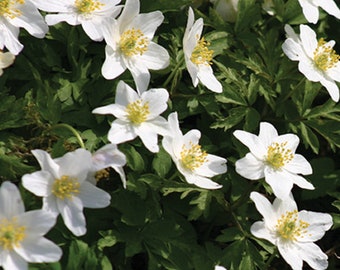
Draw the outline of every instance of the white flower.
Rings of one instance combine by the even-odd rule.
[[[226,268],[225,267],[216,265],[214,269],[215,270],[226,270]]]
[[[152,41],[152,39],[157,28],[163,21],[164,17],[160,11],[156,11],[144,14],[139,14],[140,5],[139,0],[127,0],[122,13],[117,20],[108,20],[103,26],[103,32],[106,43],[106,58],[102,67],[102,75],[107,79],[113,79],[120,75],[128,68],[132,75],[139,93],[141,93],[147,89],[150,79],[149,69],[156,70],[162,69],[168,66],[169,62],[169,54],[164,48]]]
[[[93,167],[93,172],[96,172],[109,167],[113,168],[120,176],[124,188],[126,188],[126,178],[125,173],[123,169],[123,167],[126,163],[126,157],[122,152],[118,150],[117,146],[114,144],[107,144],[99,149],[92,155]]]
[[[284,201],[276,198],[272,204],[262,195],[256,192],[252,192],[250,197],[255,204],[257,209],[263,217],[263,221],[255,222],[251,227],[251,233],[256,237],[265,239],[277,246],[280,253],[286,262],[295,270],[302,269],[303,261],[307,262],[312,269],[326,269],[328,265],[327,256],[314,242],[322,238],[326,231],[330,229],[332,225],[332,217],[328,214],[314,212],[302,210],[298,212],[297,206],[291,193]]]
[[[338,19],[340,19],[340,10],[335,3],[334,0],[299,0],[299,2],[302,8],[303,13],[308,22],[316,24],[319,18],[319,12],[318,7],[320,7],[329,14],[337,18]]]
[[[245,131],[238,130],[233,133],[236,138],[249,148],[250,152],[243,158],[236,162],[236,172],[248,179],[253,180],[257,180],[265,177],[265,181],[270,185],[276,197],[283,199],[288,196],[294,184],[306,189],[314,189],[314,186],[299,174],[307,175],[312,173],[312,168],[306,159],[301,154],[294,154],[299,142],[299,137],[293,134],[278,135],[277,131],[270,123],[262,122],[260,125],[260,130],[258,136]]]
[[[43,197],[43,209],[51,212],[56,215],[60,213],[66,225],[72,232],[76,236],[84,235],[86,232],[86,221],[83,212],[83,207],[94,208],[102,208],[110,205],[110,195],[106,192],[93,185],[91,179],[87,179],[94,167],[91,153],[84,149],[79,149],[68,153],[57,159],[52,159],[48,153],[42,150],[32,150],[33,155],[35,156],[41,166],[41,170],[31,174],[27,174],[22,177],[22,183],[25,188],[35,194],[36,196]]]
[[[15,57],[11,52],[7,52],[3,53],[4,52],[0,51],[0,77],[3,73],[3,69],[13,64]]]
[[[170,114],[168,118],[170,133],[169,135],[164,136],[162,143],[164,149],[168,152],[180,173],[183,175],[188,183],[193,184],[199,187],[207,189],[217,189],[223,186],[209,179],[212,177],[226,172],[227,168],[226,164],[227,160],[218,156],[209,154],[202,150],[200,145],[198,143],[201,135],[200,131],[195,129],[191,130],[184,135],[182,133],[179,127],[178,117],[176,112]]]
[[[43,38],[48,31],[48,27],[45,22],[43,18],[33,3],[31,3],[31,0],[2,0],[0,3],[0,47],[1,51],[5,46],[12,54],[17,55],[23,49],[23,45],[18,41],[19,32],[19,28],[21,27],[27,30],[32,36],[39,38]]]
[[[102,29],[103,21],[109,18],[116,18],[121,10],[122,6],[117,6],[120,2],[120,0],[30,0],[40,9],[49,12],[54,12],[58,14],[47,14],[45,18],[48,25],[54,25],[60,22],[64,21],[71,25],[77,25],[81,24],[84,31],[93,41],[103,41],[103,36]]]
[[[339,57],[333,49],[336,42],[332,40],[326,43],[323,39],[317,41],[315,32],[311,28],[306,25],[300,25],[300,36],[296,35],[292,28],[288,25],[286,25],[285,30],[287,34],[287,38],[281,47],[288,58],[294,61],[299,61],[298,68],[300,72],[304,74],[309,81],[320,82],[328,91],[332,99],[336,102],[339,100],[339,89],[335,81],[340,81],[340,66]]]
[[[204,85],[210,90],[214,92],[221,93],[222,91],[222,87],[221,83],[217,80],[213,73],[211,66],[211,62],[213,57],[213,51],[208,49],[209,43],[203,38],[201,38],[203,27],[203,20],[204,19],[200,18],[194,22],[194,14],[192,8],[189,8],[187,25],[183,39],[183,48],[186,65],[188,71],[191,77],[194,87],[197,86],[199,81]]]
[[[117,86],[115,101],[117,103],[93,109],[93,113],[100,114],[113,114],[117,119],[112,124],[108,134],[108,138],[111,143],[117,144],[132,140],[139,136],[146,148],[147,148],[152,152],[158,152],[159,150],[157,138],[158,134],[163,135],[167,133],[167,120],[159,115],[167,109],[167,102],[169,95],[167,91],[161,88],[147,90],[140,95],[129,86],[122,81],[120,81]]]
[[[28,269],[28,263],[58,262],[62,255],[62,250],[55,244],[49,240],[43,237],[55,224],[56,220],[53,214],[43,210],[34,210],[26,212],[24,206],[19,190],[14,184],[6,181],[1,184],[0,191],[0,265],[6,270],[19,270]]]

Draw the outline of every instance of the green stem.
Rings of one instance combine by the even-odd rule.
[[[292,96],[292,95],[297,88],[298,90],[298,86],[299,88],[301,84],[305,82],[305,77],[303,77],[298,83],[287,95],[282,98],[282,100],[280,100],[281,103],[285,101]]]
[[[224,200],[225,202],[225,207],[228,213],[229,212],[230,212],[238,228],[246,238],[248,235],[248,233],[244,230],[235,213],[232,209],[232,207],[228,201]]]
[[[273,252],[270,256],[265,265],[266,270],[267,269],[269,268],[271,263],[272,263],[273,259],[275,258],[278,253],[278,248],[277,250],[276,246]]]
[[[76,138],[78,142],[81,147],[82,148],[86,149],[83,141],[80,135],[76,129],[75,129],[71,126],[67,124],[63,123],[59,124],[57,124],[51,127],[51,129],[58,128],[63,128],[67,129],[72,132],[72,133]]]
[[[166,80],[163,85],[163,88],[167,88],[166,87],[169,83],[174,77],[177,72],[183,63],[184,61],[184,55],[183,51],[181,51],[179,56],[179,60],[176,65],[172,70],[169,76]]]

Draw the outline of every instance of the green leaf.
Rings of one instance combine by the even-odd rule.
[[[319,150],[319,141],[317,137],[313,131],[307,126],[302,122],[301,121],[299,126],[301,130],[301,133],[304,144],[307,147],[305,148],[311,147],[311,148],[315,154],[318,154]]]
[[[229,116],[225,118],[221,119],[219,119],[214,123],[211,126],[211,128],[223,128],[225,131],[233,127],[242,121],[245,116],[247,112],[247,109],[244,107],[237,107],[230,110],[229,111]]]
[[[122,150],[126,156],[127,161],[127,165],[134,171],[140,172],[144,170],[145,165],[144,161],[142,157],[134,147],[129,145],[124,145],[124,149],[123,147]]]

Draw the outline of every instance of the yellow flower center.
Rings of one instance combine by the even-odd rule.
[[[212,61],[214,51],[213,50],[209,50],[208,47],[211,44],[205,40],[203,36],[198,42],[193,51],[190,59],[194,64],[199,65],[199,64],[210,65],[212,64],[211,59]]]
[[[278,169],[282,168],[285,164],[289,162],[293,159],[294,155],[290,149],[286,149],[287,142],[283,142],[285,143],[274,143],[268,147],[266,159],[267,164],[269,164],[272,168],[277,169]]]
[[[7,250],[12,250],[15,246],[19,246],[20,242],[26,237],[25,232],[26,229],[25,226],[20,226],[15,218],[10,219],[12,220],[8,220],[5,218],[1,220],[0,221],[0,247]]]
[[[128,119],[134,124],[138,125],[146,121],[149,114],[150,114],[149,107],[149,103],[147,102],[143,103],[140,99],[127,105],[126,110]]]
[[[79,189],[80,185],[76,178],[72,178],[66,175],[64,175],[59,179],[55,179],[54,184],[53,182],[52,194],[53,194],[58,198],[64,200],[62,199],[68,198],[66,199],[71,199],[74,195],[79,193]]]
[[[101,8],[104,4],[98,1],[94,0],[75,0],[75,6],[78,12],[84,14],[88,14],[92,12]]]
[[[148,39],[143,33],[140,29],[135,30],[137,29],[131,28],[133,29],[126,30],[121,36],[119,44],[120,49],[124,55],[130,57],[138,54],[141,55],[148,49],[149,41]]]
[[[21,16],[22,12],[18,9],[13,7],[14,5],[19,4],[23,4],[26,2],[23,0],[0,0],[0,16],[4,16],[9,18],[11,19],[15,19],[13,18]]]
[[[325,71],[329,69],[334,67],[338,62],[340,58],[340,56],[336,54],[336,52],[329,46],[324,45],[326,44],[326,43],[322,37],[318,42],[318,46],[313,53],[314,55],[313,59],[315,64],[320,70]]]
[[[309,227],[309,223],[306,222],[298,219],[298,212],[299,211],[295,210],[290,212],[288,211],[279,218],[276,225],[277,233],[284,239],[292,241],[296,241],[298,237],[302,239],[307,232],[307,228]]]
[[[204,151],[202,151],[201,146],[197,144],[192,144],[194,143],[190,142],[190,146],[188,149],[184,144],[182,147],[182,151],[180,152],[181,162],[182,166],[187,169],[192,171],[199,167],[204,163],[207,161],[207,153]]]

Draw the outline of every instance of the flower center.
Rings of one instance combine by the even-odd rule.
[[[127,105],[126,109],[128,116],[127,116],[130,121],[134,124],[138,125],[146,121],[149,114],[150,114],[148,101],[143,104],[141,99],[138,100]]]
[[[287,240],[296,241],[297,237],[301,238],[305,237],[304,236],[307,232],[307,228],[309,227],[309,223],[306,222],[298,219],[298,212],[299,211],[295,210],[290,212],[288,211],[279,218],[276,225],[277,233],[283,238]]]
[[[1,220],[0,221],[0,247],[7,250],[12,250],[13,248],[14,247],[19,245],[21,241],[25,238],[25,230],[26,230],[25,226],[20,226],[17,222],[15,218],[10,219],[12,220],[8,220],[5,218]]]
[[[213,50],[209,50],[208,47],[211,44],[205,40],[203,36],[198,42],[193,51],[190,59],[193,63],[197,65],[202,64],[207,65],[211,65],[212,63],[211,61],[213,57],[212,57],[214,52]]]
[[[72,178],[66,175],[64,175],[59,179],[55,179],[55,180],[53,184],[52,193],[58,198],[63,200],[64,198],[70,199],[72,198],[74,194],[78,194],[80,185],[76,178]]]
[[[75,0],[75,6],[78,12],[78,13],[87,14],[88,14],[92,12],[101,8],[104,4],[98,1],[94,0]]]
[[[340,58],[332,48],[332,47],[324,45],[326,44],[326,43],[322,37],[318,42],[318,46],[313,53],[314,55],[313,59],[315,64],[320,70],[325,71],[329,69],[334,67],[338,62]]]
[[[26,2],[23,0],[0,0],[0,16],[4,16],[10,18],[10,19],[14,19],[16,17],[21,16],[22,12],[19,9],[12,7],[16,4],[23,4]]]
[[[180,152],[181,162],[182,166],[187,169],[192,171],[199,167],[204,163],[207,161],[207,153],[204,151],[202,151],[201,146],[197,144],[192,144],[194,143],[190,142],[190,146],[188,149],[184,144],[182,147],[182,151]]]
[[[132,28],[132,29],[127,30],[122,34],[119,42],[119,46],[124,55],[129,57],[137,54],[141,55],[147,50],[149,43],[149,42],[148,38],[144,36],[143,32],[139,29],[135,30],[137,29]]]
[[[266,161],[269,165],[275,169],[279,169],[292,160],[294,156],[291,150],[290,149],[286,149],[287,142],[281,143],[280,144],[276,142],[277,143],[272,143],[268,148],[267,154]]]

